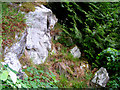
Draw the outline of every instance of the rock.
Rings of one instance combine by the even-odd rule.
[[[75,57],[80,58],[81,57],[81,53],[78,47],[76,46],[70,50],[71,54]]]
[[[41,5],[41,7],[34,7],[37,9],[33,12],[28,12],[30,13],[26,14],[26,19],[27,19],[26,23],[29,25],[30,25],[27,29],[28,33],[27,37],[26,48],[28,53],[30,57],[33,61],[36,64],[40,64],[44,62],[48,56],[48,51],[51,50],[51,40],[50,31],[54,26],[57,21],[56,17],[53,14],[51,10],[46,8],[45,6]]]
[[[50,31],[54,26],[57,21],[56,17],[53,15],[51,10],[49,9],[48,9],[42,5],[40,6],[42,7],[34,7],[37,9],[33,12],[26,13],[25,17],[27,21],[26,22],[27,25],[29,25],[29,28],[28,26],[23,34],[19,37],[20,34],[18,33],[17,32],[15,36],[16,42],[10,47],[5,47],[5,48],[2,54],[3,54],[4,58],[4,62],[0,62],[4,65],[8,64],[9,67],[14,70],[20,73],[19,75],[21,79],[23,75],[23,74],[21,65],[19,61],[20,57],[22,56],[24,51],[25,51],[25,48],[28,50],[26,51],[28,54],[35,64],[40,64],[44,62],[48,55],[48,51],[51,50],[51,40]]]
[[[4,56],[4,61],[6,62],[0,62],[4,65],[8,64],[9,67],[14,70],[22,74],[23,73],[22,70],[21,65],[19,61],[19,59],[22,55],[24,51],[26,44],[26,39],[27,33],[25,30],[24,34],[23,32],[21,38],[18,39],[17,37],[16,40],[17,38],[17,42],[13,44],[10,48],[6,47],[3,54]]]
[[[8,64],[9,67],[14,70],[18,72],[19,72],[20,68],[21,70],[21,65],[18,59],[16,54],[11,52],[9,52],[5,55],[5,59],[4,60],[6,61],[1,63],[4,65]]]
[[[102,67],[95,73],[95,74],[92,80],[93,85],[104,87],[105,87],[109,79],[109,77],[106,69]]]
[[[80,68],[83,69],[83,68],[90,69],[90,67],[88,63],[85,63],[81,62],[81,64]]]

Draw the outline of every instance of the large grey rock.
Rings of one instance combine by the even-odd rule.
[[[33,12],[30,12],[27,14],[26,15],[27,22],[26,23],[30,26],[27,29],[28,33],[27,37],[26,48],[28,53],[30,57],[33,61],[35,64],[39,64],[43,63],[46,59],[48,55],[48,51],[51,50],[51,40],[50,31],[54,26],[57,21],[56,17],[55,17],[50,9],[48,9],[42,5],[40,6],[42,7],[34,7],[37,9]]]
[[[51,48],[51,40],[50,31],[54,26],[57,21],[56,17],[53,15],[51,10],[49,9],[48,9],[42,5],[40,6],[42,7],[36,7],[36,10],[34,12],[30,12],[26,14],[26,20],[27,18],[26,24],[30,25],[28,26],[23,34],[19,37],[19,32],[17,35],[17,32],[15,37],[17,41],[18,42],[13,43],[13,44],[10,48],[6,47],[5,48],[3,52],[4,60],[4,62],[0,62],[4,65],[8,64],[9,67],[14,70],[21,73],[21,74],[24,73],[20,70],[22,69],[21,65],[19,61],[19,58],[22,56],[25,49],[26,48],[29,55],[32,59],[35,64],[40,64],[44,62],[48,55],[48,52]]]
[[[78,47],[76,46],[70,50],[71,54],[75,57],[80,58],[81,57],[81,53]]]
[[[8,64],[9,67],[14,70],[18,72],[22,73],[21,68],[22,70],[20,62],[19,63],[19,59],[22,55],[24,51],[26,44],[26,40],[27,32],[25,31],[26,32],[22,33],[21,37],[18,38],[18,36],[16,36],[17,42],[13,44],[10,48],[6,47],[4,50],[3,54],[4,56],[4,61],[6,62],[0,62],[4,65]]]
[[[96,85],[96,86],[100,86],[105,87],[109,79],[109,77],[106,69],[102,67],[101,67],[95,74],[92,80],[92,83]]]

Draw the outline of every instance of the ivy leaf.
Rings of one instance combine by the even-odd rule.
[[[98,60],[99,58],[97,55],[96,59]]]
[[[9,74],[7,70],[4,70],[0,76],[0,79],[4,81],[6,81],[8,77],[8,73]]]

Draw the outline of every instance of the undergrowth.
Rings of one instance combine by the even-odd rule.
[[[3,39],[2,44],[3,48],[6,46],[10,47],[14,42],[16,42],[15,34],[16,35],[17,33],[20,38],[21,34],[21,33],[25,31],[25,27],[27,26],[25,23],[25,21],[24,16],[26,15],[22,14],[19,10],[19,12],[14,8],[9,6],[8,3],[2,3],[2,10],[3,8],[2,13],[2,41]]]
[[[50,88],[52,87],[57,88],[56,84],[58,81],[57,82],[56,77],[50,70],[49,72],[45,72],[42,70],[37,70],[36,68],[32,67],[28,67],[26,70],[29,72],[30,76],[26,76],[22,79],[19,79],[17,75],[16,77],[17,72],[13,72],[15,71],[11,69],[7,66],[1,66],[0,75],[1,84],[2,84],[0,89],[9,88]],[[25,69],[22,70],[25,71]]]
[[[48,83],[50,82],[54,84],[53,86],[55,86],[59,88],[69,88],[67,87],[74,88],[81,88],[90,87],[89,84],[90,80],[92,76],[92,74],[89,66],[89,69],[87,66],[88,63],[84,61],[87,59],[81,58],[81,60],[78,58],[74,58],[72,54],[70,54],[70,52],[66,49],[68,48],[62,47],[58,50],[59,49],[56,49],[56,53],[49,53],[49,55],[46,62],[40,65],[33,65],[32,62],[31,64],[29,59],[28,62],[24,62],[26,64],[23,65],[28,65],[25,69],[24,67],[24,71],[30,78],[33,77],[31,80],[36,80],[36,72],[38,72],[40,71],[45,72],[37,76],[45,78],[49,78],[47,74],[46,76],[46,72],[50,72],[54,77],[52,77],[56,79],[55,80],[49,79],[51,80],[46,82],[46,83],[50,84]],[[41,82],[45,82],[45,81],[40,78],[37,78],[41,80]],[[80,66],[85,66],[81,70]],[[23,61],[22,60],[24,60],[25,59],[21,59],[21,60],[22,63]],[[22,57],[25,58],[25,57],[26,56]],[[33,68],[30,67],[35,67]]]
[[[90,80],[93,75],[91,72],[90,67],[88,69],[88,59],[84,58],[85,57],[80,58],[76,58],[70,53],[70,49],[75,45],[71,38],[77,43],[75,44],[81,44],[83,48],[84,52],[86,52],[86,56],[94,58],[93,54],[95,56],[98,52],[96,48],[100,49],[101,52],[101,48],[103,49],[102,44],[101,46],[100,42],[105,41],[98,36],[104,36],[104,25],[96,24],[96,28],[88,27],[92,24],[89,25],[88,21],[93,21],[95,20],[91,18],[93,14],[84,10],[79,9],[80,5],[75,3],[67,3],[62,5],[67,9],[69,13],[69,18],[67,19],[72,18],[71,22],[74,22],[69,24],[72,26],[69,30],[65,28],[69,26],[61,26],[63,27],[62,29],[60,25],[54,29],[56,30],[51,31],[51,35],[54,37],[53,41],[53,45],[55,52],[50,53],[48,59],[44,64],[38,65],[34,65],[31,60],[27,58],[23,55],[21,58],[20,62],[22,62],[23,66],[27,65],[26,66],[23,70],[27,75],[21,79],[18,78],[17,73],[10,69],[7,65],[5,66],[1,65],[0,74],[0,79],[2,82],[2,88],[11,88],[9,87],[16,88],[69,88],[67,87],[74,88],[86,88],[90,87]],[[2,13],[3,14],[2,25],[2,29],[3,29],[2,33],[3,37],[2,42],[2,46],[11,46],[15,41],[15,34],[19,32],[19,37],[23,31],[24,33],[24,30],[26,26],[24,16],[25,15],[21,13],[21,11],[30,12],[28,11],[33,11],[35,10],[34,6],[37,4],[33,3],[23,3],[20,9],[22,10],[18,12],[15,8],[11,8],[7,7],[7,3],[3,3],[3,9],[4,9]],[[98,66],[101,64],[100,60],[104,60],[104,61],[103,65],[109,70],[115,70],[118,72],[119,64],[119,60],[118,56],[114,54],[114,49],[107,49],[103,51],[96,57]],[[78,20],[82,19],[77,15],[75,11],[78,9],[80,13],[81,11],[87,18],[81,30],[77,30],[82,27],[80,27],[76,24]],[[119,77],[119,73],[117,73],[116,72],[115,76],[112,76],[110,81],[109,81],[108,85],[115,87],[115,88],[120,86],[119,83],[120,79]],[[70,9],[75,5],[77,9]],[[93,39],[98,38],[99,43]],[[109,22],[108,24],[109,26],[108,28],[112,26]],[[91,8],[92,12],[94,12],[94,8]],[[82,22],[79,21],[79,24],[83,23],[84,21]],[[95,4],[87,4],[91,6]],[[106,38],[106,43],[109,38]],[[73,12],[73,19],[72,17],[72,13],[70,12]],[[11,76],[11,70],[12,71],[12,75],[14,76]],[[90,36],[92,38],[87,38]],[[96,45],[96,47],[93,46]],[[32,6],[27,6],[30,5]],[[95,41],[90,41],[93,40]],[[97,53],[94,52],[96,51]]]
[[[50,64],[49,65],[48,69],[52,71],[57,77],[58,81],[59,79],[58,86],[60,88],[85,88],[90,87],[89,82],[92,76],[92,74],[90,68],[91,67],[87,68],[87,63],[88,65],[87,59],[83,58],[76,58],[70,53],[69,46],[68,48],[63,45],[59,43],[54,43],[52,44],[56,44],[52,46],[55,46],[54,51],[55,49],[56,53],[50,53],[47,61],[46,64]],[[79,68],[82,66],[86,66],[82,68],[83,69]]]

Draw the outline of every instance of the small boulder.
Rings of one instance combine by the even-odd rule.
[[[95,74],[91,82],[93,83],[91,84],[98,86],[105,87],[109,79],[109,77],[106,69],[102,67],[95,73]]]
[[[78,47],[76,46],[70,50],[71,54],[75,57],[80,58],[81,57],[81,53]]]

